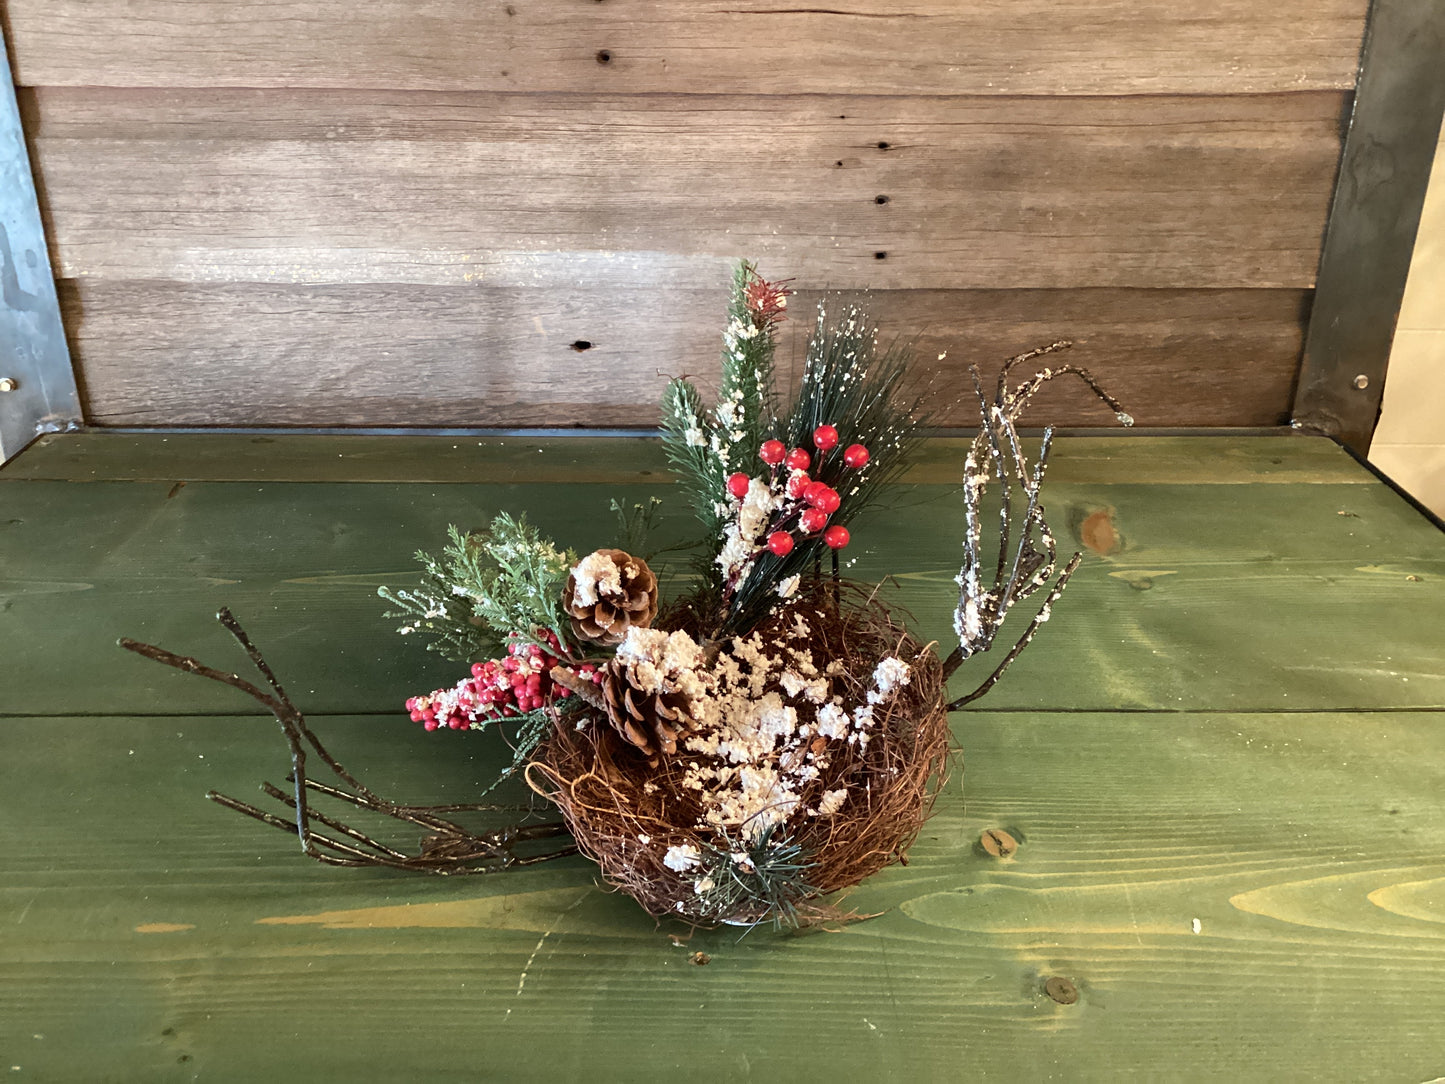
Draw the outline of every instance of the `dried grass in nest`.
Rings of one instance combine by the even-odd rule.
[[[850,708],[864,702],[878,662],[891,655],[911,665],[911,682],[875,708],[872,737],[865,747],[828,740],[829,766],[801,792],[800,808],[783,826],[787,839],[801,848],[801,887],[796,899],[745,898],[731,913],[719,913],[695,892],[696,870],[676,872],[662,861],[669,847],[690,844],[705,853],[737,849],[740,832],[730,839],[713,827],[697,827],[703,811],[695,792],[681,786],[689,754],[683,750],[653,768],[599,716],[593,714],[580,725],[564,721],[542,745],[527,775],[532,787],[558,805],[581,850],[597,862],[606,881],[633,896],[653,915],[672,914],[700,925],[771,920],[815,921],[843,917],[843,912],[821,900],[904,858],[928,814],[945,776],[950,739],[942,665],[933,650],[914,639],[876,597],[876,589],[818,579],[757,628],[764,645],[779,645],[800,613],[812,630],[806,644],[820,670],[839,659],[843,673],[833,677],[832,691]],[[808,816],[801,810],[815,806],[824,792],[845,787],[850,791],[844,806],[831,816]],[[773,686],[803,716],[804,702]],[[685,605],[672,611],[676,616],[693,612]]]

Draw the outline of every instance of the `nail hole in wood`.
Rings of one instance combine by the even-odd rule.
[[[609,64],[612,58],[610,51],[604,49],[598,51],[596,54],[596,61],[600,64]]]
[[[884,194],[880,194],[875,197],[875,203],[879,205],[884,205],[890,202],[890,197]]]
[[[594,346],[592,342],[584,339],[580,339],[575,341],[571,344],[571,348],[577,352],[583,352],[591,349]]]
[[[886,151],[890,149],[890,143],[886,141],[880,141],[877,143],[877,147],[879,150]]]
[[[874,258],[877,260],[883,260],[887,258],[887,254],[886,251],[876,251],[874,254]]]

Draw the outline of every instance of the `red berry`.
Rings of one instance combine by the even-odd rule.
[[[829,487],[824,487],[811,503],[818,509],[828,514],[835,512],[841,503],[841,499],[837,491]]]
[[[807,451],[801,448],[795,448],[787,454],[784,461],[786,466],[794,470],[806,471],[811,466],[811,456]]]
[[[775,555],[781,557],[790,553],[794,547],[794,540],[789,533],[781,531],[774,531],[767,537],[767,547]]]
[[[810,505],[816,506],[819,495],[829,488],[826,484],[820,481],[815,481],[809,483],[803,490],[801,494],[804,501]]]
[[[471,668],[471,673],[473,677],[480,677],[484,675],[486,671],[486,664],[478,662],[473,664]]]
[[[805,489],[813,481],[805,471],[795,471],[789,476],[786,486],[786,491],[789,497],[796,499],[802,497]]]
[[[786,454],[786,447],[780,440],[773,439],[765,442],[760,446],[759,455],[764,462],[770,465],[776,465],[782,462]]]
[[[816,508],[808,508],[801,513],[800,523],[804,531],[814,534],[822,530],[827,522],[828,514]]]
[[[826,545],[834,549],[842,549],[850,543],[850,534],[846,527],[839,525],[834,525],[824,532],[823,539]]]
[[[845,464],[849,467],[855,469],[861,468],[867,464],[870,458],[870,454],[867,448],[861,444],[853,444],[846,449],[843,456]]]
[[[750,477],[744,473],[738,472],[728,476],[726,484],[729,493],[734,497],[741,500],[746,496],[750,485]]]
[[[814,430],[812,437],[814,445],[821,451],[827,451],[836,446],[839,440],[839,435],[837,430],[834,426],[826,424],[818,427]]]

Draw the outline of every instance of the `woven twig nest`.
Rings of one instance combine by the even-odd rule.
[[[652,759],[618,734],[601,708],[572,717],[544,741],[527,775],[534,788],[558,805],[581,850],[597,862],[604,877],[655,915],[671,914],[700,925],[827,919],[843,914],[824,899],[903,858],[927,815],[945,771],[949,742],[942,665],[930,646],[919,643],[864,588],[822,581],[777,608],[750,636],[708,646],[691,657],[687,630],[654,630],[650,643],[668,642],[699,667],[676,669],[676,684],[683,687],[697,674],[707,690],[697,701],[698,729],[679,740],[675,754]]]

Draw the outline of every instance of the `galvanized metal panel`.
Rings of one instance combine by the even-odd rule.
[[[38,434],[78,426],[81,416],[79,396],[64,332],[34,183],[18,111],[8,59],[0,37],[0,175],[0,307],[0,462],[12,457]]]
[[[1445,105],[1445,0],[1375,0],[1372,6],[1357,91],[1325,243],[1295,401],[1294,426],[1331,435],[1358,452],[1367,451],[1378,417],[1388,359]]]

